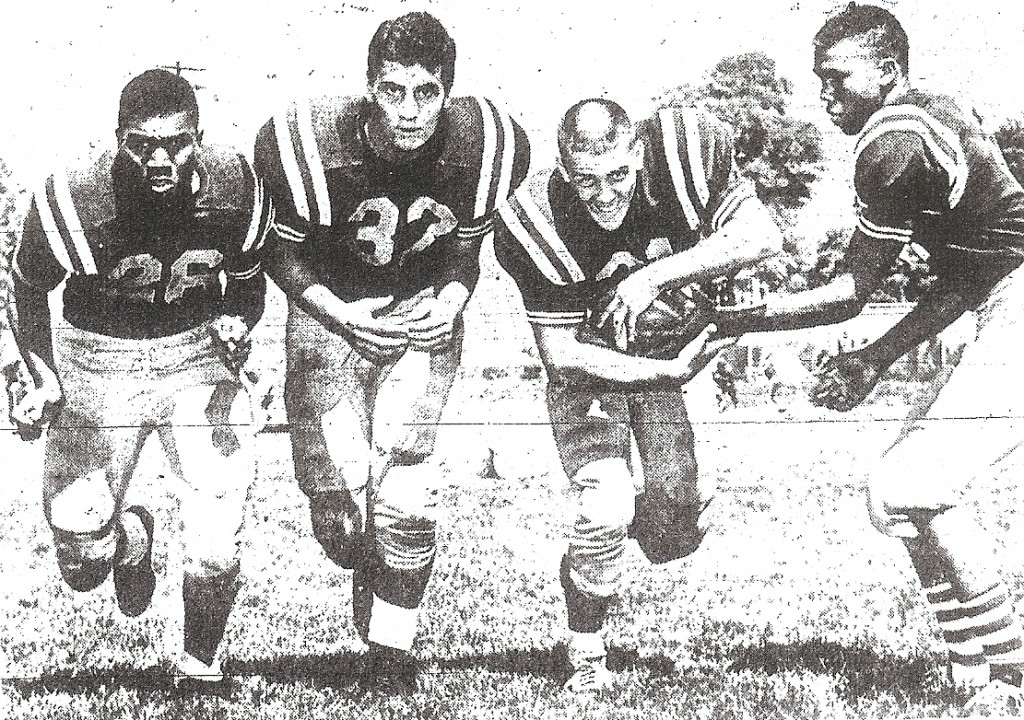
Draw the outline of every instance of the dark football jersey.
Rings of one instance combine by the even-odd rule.
[[[478,272],[480,240],[492,229],[492,211],[525,177],[529,163],[529,145],[524,132],[511,117],[488,100],[474,97],[451,98],[434,133],[415,162],[396,164],[381,160],[369,147],[365,129],[368,107],[366,99],[341,97],[295,103],[267,123],[258,136],[255,151],[257,169],[265,179],[277,209],[275,229],[280,240],[297,244],[300,256],[315,279],[344,300],[391,294],[400,300],[428,287],[459,279],[472,289]]]
[[[595,222],[574,190],[556,169],[533,174],[500,209],[495,249],[499,260],[520,288],[529,321],[540,324],[572,325],[585,321],[587,309],[599,282],[613,276],[621,267],[630,268],[691,248],[728,223],[743,202],[758,202],[751,183],[739,179],[734,169],[732,135],[721,122],[701,111],[665,108],[639,126],[645,145],[644,164],[631,205],[619,228],[607,231]]]
[[[870,238],[917,243],[936,259],[938,272],[974,265],[973,261],[1019,262],[1024,256],[1024,191],[1011,174],[994,140],[983,131],[976,115],[964,109],[949,97],[912,90],[893,104],[884,107],[869,119],[857,141],[855,179],[858,216],[857,230]]]
[[[15,272],[29,285],[48,292],[67,279],[63,295],[64,319],[79,328],[115,337],[136,338],[163,337],[196,327],[223,313],[224,280],[243,281],[261,272],[260,257],[272,220],[272,208],[246,159],[229,149],[201,146],[192,180],[193,199],[173,215],[148,216],[131,212],[116,197],[113,172],[115,152],[107,152],[82,172],[62,172],[49,176],[35,193],[15,258]]]

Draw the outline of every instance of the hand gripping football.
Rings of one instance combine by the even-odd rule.
[[[695,339],[714,318],[714,304],[698,286],[694,285],[689,287],[670,289],[661,293],[654,301],[637,319],[635,334],[626,350],[627,354],[652,358],[666,359],[676,357],[686,345]],[[615,326],[610,320],[598,328],[597,322],[615,294],[615,288],[611,287],[596,295],[583,336],[586,341],[615,348]]]

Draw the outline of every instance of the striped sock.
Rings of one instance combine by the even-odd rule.
[[[971,625],[976,636],[982,643],[985,656],[992,668],[992,676],[1019,686],[1021,678],[1021,671],[1024,666],[1024,631],[1013,610],[1008,590],[1001,580],[992,588],[963,602],[962,606],[966,616],[965,622]]]
[[[957,685],[968,687],[981,687],[989,681],[989,671],[982,641],[976,634],[975,630],[969,619],[964,605],[958,601],[950,583],[941,582],[924,589],[925,598],[937,621],[948,650],[950,679]]]

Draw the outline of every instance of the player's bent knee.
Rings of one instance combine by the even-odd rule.
[[[219,538],[212,538],[208,536],[202,536],[195,538],[195,543],[190,543],[183,562],[185,573],[190,576],[200,578],[214,578],[237,572],[240,566],[240,548],[239,541],[235,536]]]
[[[341,567],[349,569],[353,567],[362,548],[364,526],[362,513],[353,500],[350,494],[342,491],[327,491],[310,496],[310,507],[311,523],[313,534],[329,558]]]
[[[706,512],[711,500],[701,503],[675,505],[663,502],[662,498],[653,498],[644,493],[637,498],[635,517],[629,529],[629,536],[634,538],[647,558],[653,563],[660,564],[680,559],[689,556],[699,548],[707,532]]]
[[[434,462],[421,462],[413,464],[394,465],[389,468],[380,483],[374,513],[377,527],[385,527],[400,522],[411,522],[414,526],[434,528],[439,519],[439,491],[441,483],[441,470]]]

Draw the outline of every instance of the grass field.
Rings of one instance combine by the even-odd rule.
[[[697,422],[699,462],[704,479],[718,488],[713,527],[700,550],[686,560],[652,569],[632,546],[629,583],[610,620],[615,692],[587,703],[558,692],[566,670],[561,642],[565,616],[557,579],[562,485],[541,399],[542,382],[528,355],[471,355],[438,443],[447,468],[446,523],[416,651],[426,667],[422,691],[408,698],[382,697],[359,683],[360,644],[350,624],[350,576],[327,561],[311,534],[304,500],[294,484],[286,434],[260,435],[261,467],[245,532],[244,580],[226,639],[229,687],[211,695],[184,695],[175,690],[161,662],[180,631],[179,615],[180,539],[175,532],[173,483],[165,484],[156,447],[148,446],[133,490],[158,510],[158,589],[153,608],[137,620],[118,614],[110,582],[90,594],[74,594],[61,583],[41,508],[37,478],[42,446],[0,435],[7,472],[0,486],[1,649],[6,660],[0,718],[568,718],[876,718],[947,715],[963,701],[944,683],[942,645],[914,590],[909,564],[894,541],[878,536],[868,524],[858,467],[900,429],[893,419],[906,410],[901,399],[860,409],[850,416],[831,416],[797,403],[783,413],[759,396],[743,396],[740,407],[720,414],[696,386],[690,408]],[[1020,600],[1024,527],[1013,521],[1022,497],[1012,458],[978,484],[973,495],[984,522],[1001,544],[1008,580]],[[492,449],[499,477],[483,477],[480,471]]]

